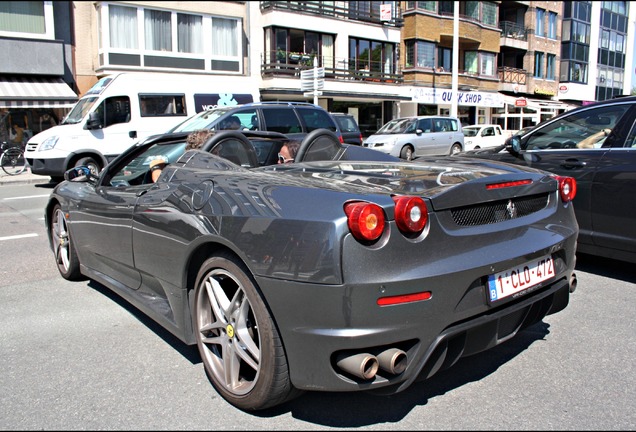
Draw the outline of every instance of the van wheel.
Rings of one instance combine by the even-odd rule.
[[[80,159],[76,162],[75,167],[84,166],[88,167],[90,170],[93,175],[98,176],[101,169],[101,167],[99,163],[95,161],[92,157],[85,157]]]
[[[406,145],[401,149],[400,158],[405,160],[410,161],[413,159],[413,149],[410,145]]]
[[[453,144],[450,151],[450,155],[453,155],[458,153],[462,151],[462,148],[460,144],[458,143],[454,143],[456,144]]]

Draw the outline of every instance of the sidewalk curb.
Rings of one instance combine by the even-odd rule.
[[[0,186],[7,185],[32,184],[50,184],[51,182],[50,177],[46,176],[32,174],[29,169],[27,171],[17,175],[12,176],[7,174],[3,172],[0,173]]]

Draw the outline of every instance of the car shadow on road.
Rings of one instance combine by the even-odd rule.
[[[636,272],[633,271],[634,264],[622,261],[585,254],[577,253],[577,261],[575,270],[591,273],[601,276],[636,284]]]
[[[167,343],[170,345],[185,358],[193,364],[201,363],[201,359],[196,345],[188,345],[175,336],[163,327],[116,293],[103,285],[90,279],[87,284],[91,288],[108,298],[127,311]]]
[[[260,412],[248,412],[252,415],[265,418],[275,417],[291,413],[294,418],[320,425],[339,428],[362,427],[377,424],[401,422],[416,406],[425,406],[432,399],[470,383],[478,381],[497,371],[498,368],[520,354],[537,341],[544,340],[549,333],[549,324],[541,321],[518,333],[515,337],[489,350],[461,359],[450,368],[439,372],[427,380],[415,383],[405,390],[397,394],[389,396],[379,395],[367,392],[308,392],[289,402]],[[102,294],[129,312],[194,365],[201,361],[196,345],[187,345],[117,294],[99,283],[91,280],[87,285]]]
[[[345,393],[323,392],[307,392],[299,398],[278,407],[252,414],[265,417],[276,416],[290,412],[294,418],[320,425],[339,428],[362,427],[376,424],[397,423],[403,420],[415,407],[427,405],[430,400],[470,383],[479,381],[493,373],[500,367],[527,349],[530,345],[545,338],[549,333],[549,324],[542,321],[529,327],[510,340],[487,351],[461,359],[454,366],[438,373],[425,381],[417,382],[398,394],[387,396],[376,395],[366,392],[349,392]]]

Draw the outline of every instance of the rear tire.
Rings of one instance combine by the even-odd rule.
[[[64,279],[75,281],[84,279],[80,272],[80,264],[75,250],[75,246],[70,234],[65,214],[58,203],[53,209],[52,216],[49,228],[51,247],[54,253],[57,267],[59,272]]]
[[[204,262],[198,274],[194,296],[193,323],[198,347],[206,372],[216,390],[231,404],[243,410],[259,410],[280,404],[298,395],[291,384],[285,351],[276,327],[247,269],[240,261],[228,254],[210,258]]]
[[[454,143],[456,144],[453,144],[450,151],[450,155],[453,155],[458,153],[462,151],[462,148],[460,144],[458,143]]]

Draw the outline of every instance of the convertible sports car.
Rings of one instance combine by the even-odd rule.
[[[67,171],[66,180],[55,187],[45,211],[45,222],[60,275],[69,280],[93,279],[113,290],[188,344],[197,344],[206,371],[214,388],[230,403],[243,410],[259,410],[285,402],[305,391],[371,391],[393,394],[454,364],[458,359],[492,347],[514,336],[521,330],[566,307],[576,286],[575,253],[578,228],[571,202],[576,192],[576,181],[533,169],[478,160],[443,157],[407,162],[368,148],[340,143],[334,133],[321,128],[306,135],[293,164],[276,164],[277,152],[287,138],[277,133],[220,131],[197,150],[185,150],[186,133],[157,135],[133,146],[95,176],[84,166]],[[160,156],[169,162],[155,184],[150,179],[150,162]]]

